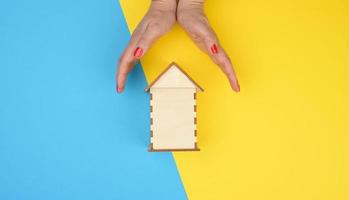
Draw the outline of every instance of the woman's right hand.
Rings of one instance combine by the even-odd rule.
[[[133,33],[131,38],[127,47],[124,51],[120,59],[118,64],[118,68],[116,78],[116,89],[119,94],[124,90],[128,73],[132,70],[137,61],[147,52],[153,43],[163,35],[169,31],[176,22],[176,14],[177,0],[152,0],[150,7],[148,11]]]

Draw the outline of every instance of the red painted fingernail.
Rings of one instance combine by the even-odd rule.
[[[211,51],[213,54],[217,54],[218,52],[218,48],[216,44],[213,44],[211,47]]]
[[[139,47],[137,47],[134,52],[134,57],[139,58],[143,55],[143,49]]]
[[[122,87],[121,89],[118,85],[117,88],[117,93],[121,93],[122,91]]]

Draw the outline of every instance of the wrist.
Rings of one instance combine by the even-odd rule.
[[[182,10],[199,9],[203,9],[204,4],[205,0],[179,0],[177,8],[178,10]]]
[[[152,0],[151,3],[151,9],[154,9],[162,11],[171,11],[175,12],[177,8],[177,0]]]

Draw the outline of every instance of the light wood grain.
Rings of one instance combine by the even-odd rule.
[[[197,116],[193,109],[196,103],[195,99],[192,97],[197,88],[155,88],[151,87],[150,91],[153,97],[151,101],[152,110],[151,115],[153,122],[150,129],[153,131],[153,136],[151,140],[154,149],[194,149],[196,140],[195,134],[196,126],[193,119]]]

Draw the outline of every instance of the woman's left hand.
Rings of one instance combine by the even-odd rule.
[[[177,19],[182,28],[183,28],[195,43],[200,49],[208,54],[214,63],[218,65],[226,75],[229,81],[231,86],[234,91],[238,92],[240,91],[240,87],[230,59],[220,44],[216,35],[214,31],[211,27],[205,14],[203,8],[204,0],[179,0],[177,8]]]

